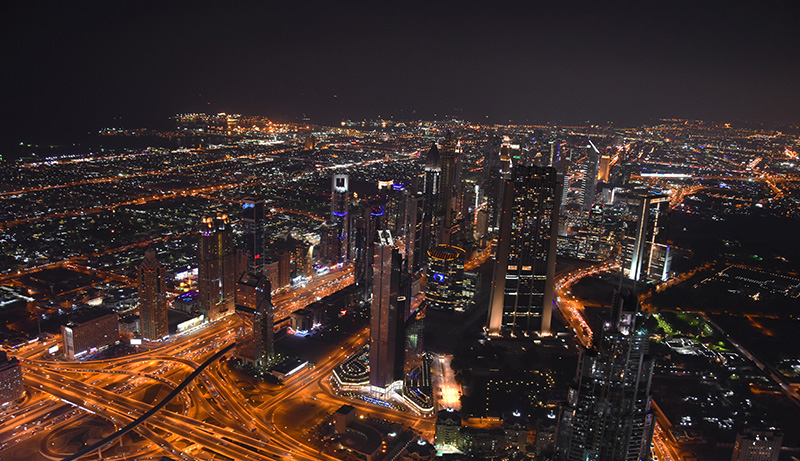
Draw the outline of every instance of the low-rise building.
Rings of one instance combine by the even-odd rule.
[[[24,390],[22,378],[22,372],[20,362],[15,358],[9,358],[5,351],[0,351],[0,406],[7,404],[21,398],[24,394]]]
[[[82,356],[113,344],[120,339],[119,327],[117,314],[103,309],[85,309],[73,316],[67,324],[61,326],[64,350],[67,358],[72,361]]]

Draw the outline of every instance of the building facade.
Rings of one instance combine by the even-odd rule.
[[[498,335],[507,332],[513,335],[549,334],[552,311],[560,189],[556,169],[519,162],[513,166],[512,176],[504,183],[500,227],[490,299],[488,322],[489,335]]]
[[[145,257],[138,269],[138,288],[141,334],[143,339],[150,341],[158,341],[169,335],[166,299],[166,282],[164,266],[159,263],[156,258],[156,251],[152,248],[148,248],[145,252]]]
[[[463,249],[454,246],[438,245],[428,251],[427,289],[425,295],[427,302],[427,306],[434,309],[451,311],[463,309],[464,299],[464,265],[465,253]]]
[[[227,215],[217,214],[216,218],[203,217],[199,234],[198,257],[198,287],[200,311],[213,321],[225,314],[233,311],[235,302],[235,289],[238,271],[230,221]]]
[[[403,314],[398,304],[402,266],[402,257],[394,245],[393,237],[389,231],[379,231],[374,247],[374,252],[370,333],[370,350],[369,354],[370,372],[370,385],[379,389],[385,389],[396,380],[402,379],[404,354]]]
[[[648,191],[633,190],[615,194],[614,202],[626,204],[630,211],[628,215],[628,230],[623,239],[623,267],[624,273],[629,279],[639,281],[664,281],[668,279],[671,270],[672,250],[670,246],[666,244],[666,234],[665,230],[669,208],[669,197],[665,195],[652,193]]]
[[[264,221],[265,217],[265,205],[263,200],[255,197],[246,197],[242,203],[242,214],[243,238],[245,246],[246,260],[247,266],[245,270],[252,274],[257,274],[263,272],[263,265],[265,261]]]
[[[6,404],[19,399],[24,395],[24,391],[22,375],[22,369],[19,361],[15,358],[9,358],[5,351],[0,351],[0,407]]]
[[[117,313],[100,310],[80,314],[76,316],[68,323],[61,326],[63,346],[66,356],[70,361],[88,354],[115,343],[120,339],[119,323]]]
[[[271,285],[264,273],[252,274],[245,272],[240,278],[237,284],[236,299],[236,312],[242,321],[236,331],[236,342],[235,353],[237,357],[257,368],[262,368],[270,363],[274,355],[274,310],[271,300]]]
[[[738,434],[734,447],[734,451],[732,457],[732,461],[778,461],[781,449],[783,438],[782,434],[772,431],[765,431],[747,430],[743,433]]]

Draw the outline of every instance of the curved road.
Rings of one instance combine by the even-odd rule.
[[[235,347],[235,344],[231,344],[218,352],[202,364],[191,374],[173,390],[160,402],[152,408],[116,432],[92,445],[81,450],[67,457],[62,461],[73,461],[87,454],[100,449],[105,445],[115,440],[135,428],[165,406],[183,390],[187,386],[207,367],[212,363],[220,358],[226,353]]]

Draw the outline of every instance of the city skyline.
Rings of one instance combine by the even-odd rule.
[[[147,131],[160,145],[138,148],[139,130],[105,130],[102,136],[124,147],[39,160],[34,157],[0,162],[7,183],[1,183],[0,340],[10,359],[2,362],[0,416],[0,454],[32,453],[33,458],[114,455],[136,457],[153,450],[187,459],[230,458],[343,459],[347,451],[376,458],[463,455],[472,459],[528,457],[543,461],[571,458],[690,459],[725,459],[757,453],[773,455],[800,442],[792,422],[799,407],[795,312],[800,294],[800,252],[793,242],[799,216],[797,135],[709,122],[673,120],[646,127],[478,125],[464,121],[351,121],[331,127],[281,122],[249,114],[176,114],[174,129]],[[70,436],[113,424],[120,429],[95,443],[71,442]],[[620,310],[616,293],[635,293]]]
[[[530,3],[194,2],[31,2],[7,6],[0,139],[0,457],[27,461],[117,459],[365,461],[795,461],[800,448],[800,244],[800,112],[799,3],[782,0],[763,2],[594,3],[582,2]]]
[[[635,126],[663,118],[683,118],[738,122],[799,123],[794,109],[800,100],[800,91],[793,81],[799,66],[796,53],[800,38],[790,19],[798,13],[796,2],[777,1],[755,6],[745,2],[656,5],[627,4],[612,8],[590,3],[531,5],[512,3],[477,10],[469,4],[410,4],[403,8],[350,5],[238,5],[221,8],[208,4],[83,5],[34,4],[16,5],[6,34],[11,82],[4,87],[4,152],[11,152],[20,143],[69,143],[83,140],[86,134],[107,126],[131,128],[169,124],[168,117],[177,112],[224,112],[261,114],[286,121],[301,121],[305,115],[314,123],[333,125],[345,119],[377,118],[411,120],[451,117],[482,123],[591,123]],[[358,62],[370,63],[365,73]]]

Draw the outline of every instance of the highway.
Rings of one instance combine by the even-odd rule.
[[[293,428],[280,426],[278,414],[285,409],[285,402],[311,400],[324,404],[328,415],[344,403],[355,404],[363,414],[396,421],[432,435],[432,422],[419,422],[418,416],[338,397],[331,391],[328,381],[333,368],[347,356],[358,350],[368,340],[369,332],[366,327],[340,345],[335,353],[316,364],[314,370],[304,370],[289,378],[279,392],[266,396],[259,402],[242,392],[232,375],[217,362],[233,345],[236,317],[230,315],[191,334],[179,337],[158,348],[135,355],[100,361],[62,362],[37,359],[32,351],[24,361],[24,379],[33,397],[17,414],[9,437],[19,441],[42,431],[66,427],[83,420],[88,412],[103,418],[121,430],[71,455],[54,451],[54,446],[42,446],[39,451],[48,456],[64,456],[69,460],[95,456],[124,432],[134,430],[151,442],[136,452],[137,457],[156,446],[169,456],[181,459],[211,459],[216,454],[237,460],[283,459],[314,460],[335,458],[323,454]],[[144,398],[155,385],[172,392],[156,406]],[[341,271],[322,281],[320,289],[348,275],[348,271]],[[68,411],[73,413],[71,419],[57,419]],[[37,429],[30,424],[43,419],[45,423]],[[164,408],[173,396],[175,404]],[[29,348],[42,354],[44,348]]]
[[[341,268],[333,269],[328,273],[314,278],[312,280],[280,292],[273,297],[274,313],[275,322],[287,318],[293,312],[303,308],[350,285],[355,282],[353,264],[347,264]]]

